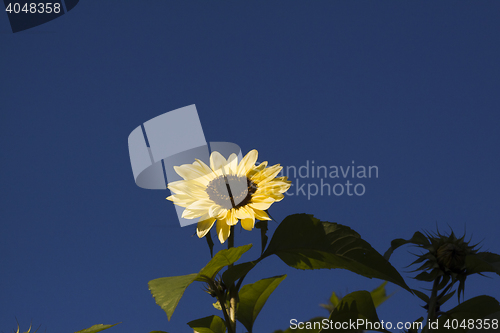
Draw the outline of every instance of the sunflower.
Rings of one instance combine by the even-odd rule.
[[[220,242],[224,243],[230,235],[230,229],[241,220],[242,227],[246,230],[252,230],[256,220],[270,220],[266,210],[275,202],[282,200],[291,183],[286,177],[276,177],[283,168],[278,164],[267,168],[267,161],[255,166],[258,155],[257,150],[252,150],[239,162],[236,154],[231,154],[227,160],[218,152],[214,151],[210,157],[210,167],[200,160],[196,159],[194,163],[174,167],[175,171],[185,180],[168,183],[168,188],[175,194],[166,198],[185,209],[181,217],[189,219],[200,218],[197,227],[197,236],[203,238],[217,221],[216,230]]]

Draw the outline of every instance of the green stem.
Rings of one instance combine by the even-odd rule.
[[[228,240],[228,249],[233,248],[234,246],[234,226],[231,226],[230,229],[230,234]]]
[[[438,302],[437,304],[438,296],[437,298],[438,289],[441,279],[441,277],[437,277],[434,281],[430,299],[429,300],[429,304],[427,322],[425,327],[422,333],[426,333],[430,331],[429,326],[430,323],[434,322],[437,318],[437,311]]]
[[[228,329],[231,328],[231,331],[236,332],[236,318],[237,296],[237,291],[233,282],[228,288],[229,298],[229,316]],[[234,247],[234,226],[231,226],[230,233],[228,240],[228,249]],[[229,268],[234,267],[232,263],[229,267]]]
[[[225,296],[218,295],[217,298],[219,301],[226,323],[230,323],[230,317],[228,311],[228,310],[225,305]],[[227,325],[228,331],[228,333],[236,333],[232,326],[231,325]]]
[[[218,287],[212,279],[206,278],[205,282],[209,284],[210,289],[214,291],[215,292],[215,296],[217,299],[221,307],[225,320],[226,324],[230,322],[228,309],[226,307],[226,295],[225,290],[223,293],[221,289],[218,288]],[[228,333],[236,333],[234,329],[230,326],[226,325],[228,329]]]

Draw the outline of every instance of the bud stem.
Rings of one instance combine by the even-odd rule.
[[[437,304],[438,299],[437,295],[438,291],[439,283],[440,285],[441,278],[439,275],[434,281],[430,299],[429,298],[429,303],[428,314],[427,323],[422,333],[426,333],[430,331],[430,327],[429,329],[430,324],[434,322],[437,318],[437,308],[438,302]]]
[[[236,293],[238,292],[235,287],[234,283],[227,287],[229,288],[229,322],[227,323],[229,333],[230,332],[236,332],[236,310],[237,304],[235,292]],[[231,226],[230,230],[230,234],[228,240],[228,249],[234,247],[234,226]],[[229,268],[234,267],[232,263],[229,267]]]

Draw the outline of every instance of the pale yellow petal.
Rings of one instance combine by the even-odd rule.
[[[271,203],[275,201],[267,195],[258,195],[254,194],[252,197],[251,202],[254,203],[258,203],[260,202],[269,203],[267,202]]]
[[[195,191],[191,191],[184,193],[190,195],[196,200],[208,200],[209,198],[208,194],[204,191],[199,191],[193,190]]]
[[[281,172],[282,168],[279,164],[272,166],[261,171],[252,176],[251,179],[253,181],[259,185],[259,183],[263,183],[264,184],[269,181],[273,179]]]
[[[216,204],[214,204],[209,208],[208,213],[210,217],[218,217],[218,215],[222,212],[223,208],[220,206]]]
[[[269,162],[265,161],[256,166],[250,170],[247,174],[247,177],[251,178],[254,175],[264,169],[265,169],[268,163]]]
[[[267,196],[275,198],[277,195],[280,199],[282,198],[280,194],[285,192],[289,189],[291,185],[286,183],[280,182],[276,182],[272,181],[263,186],[259,186],[256,191],[255,190],[254,196]]]
[[[237,174],[241,176],[247,175],[248,172],[253,169],[257,160],[258,156],[258,151],[254,149],[247,153],[243,159],[240,162],[237,168]]]
[[[289,183],[291,182],[287,180],[287,176],[282,176],[284,177],[279,177],[275,178],[276,181],[289,182]]]
[[[178,166],[174,166],[174,169],[176,172],[178,174],[186,180],[193,180],[199,182],[202,186],[207,186],[211,179],[210,178],[202,169],[193,165],[189,164],[184,164],[186,165]],[[210,170],[210,174],[212,173]]]
[[[166,199],[168,200],[175,201],[173,200],[182,201],[187,201],[191,200],[192,201],[196,200],[196,198],[190,195],[186,194],[174,194],[170,196]]]
[[[183,189],[185,189],[185,180],[181,180],[177,181],[171,182],[167,184],[167,187],[169,190],[180,194],[183,193]]]
[[[274,186],[278,187],[283,186],[290,186],[291,182],[289,181],[284,181],[276,180],[277,178],[273,179],[275,180],[271,180],[267,182],[264,184],[260,184],[260,188],[269,187],[274,187]]]
[[[207,213],[207,210],[194,210],[187,208],[183,211],[182,216],[182,218],[191,219],[197,218]]]
[[[211,175],[212,169],[206,164],[202,161],[198,159],[195,159],[195,162],[192,164],[194,165],[198,167],[199,167],[202,172],[210,177],[213,177],[213,175]]]
[[[265,161],[259,164],[259,165],[255,167],[256,171],[258,171],[262,170],[267,167],[268,163],[268,161]]]
[[[170,200],[176,205],[182,207],[187,207],[193,203],[195,201],[193,200],[188,201],[180,200],[176,200],[174,196],[173,200]],[[167,198],[168,199],[172,197]]]
[[[264,199],[260,199],[260,197],[252,197],[252,202],[248,205],[252,208],[259,210],[266,210],[274,203],[274,199],[269,197],[265,197]]]
[[[167,196],[167,200],[169,200],[173,202],[174,204],[182,207],[186,207],[190,205],[197,200],[196,198],[189,195],[183,194],[176,194],[168,197]]]
[[[211,153],[210,160],[210,166],[213,171],[217,171],[220,170],[226,166],[227,162],[226,160],[219,152],[215,151]]]
[[[225,219],[221,220],[217,220],[216,227],[217,235],[221,244],[225,242],[229,236],[230,234],[230,229],[231,227],[227,224]]]
[[[228,210],[226,218],[226,223],[231,226],[236,225],[238,221],[235,214],[235,209],[230,209],[232,210]]]
[[[246,218],[241,220],[241,224],[243,228],[244,229],[250,231],[254,228],[255,222],[255,218]]]
[[[198,183],[198,182],[182,180],[170,183],[167,186],[170,190],[176,192],[174,193],[183,194],[188,194],[196,196],[198,195],[202,195],[205,191],[205,187]]]
[[[237,173],[238,162],[238,158],[236,154],[234,154],[234,153],[230,155],[227,160],[227,165],[226,170],[227,174],[229,174],[236,175]]]
[[[261,220],[271,220],[267,213],[261,210],[255,209],[253,209],[255,216],[256,219]]]
[[[199,238],[203,237],[209,232],[216,220],[215,218],[209,217],[208,217],[204,215],[200,219],[200,220],[197,225],[197,234]]]
[[[205,210],[207,213],[211,207],[216,204],[213,201],[209,200],[197,200],[187,207],[187,209],[194,210]]]
[[[254,216],[253,210],[245,206],[244,206],[237,209],[236,209],[234,214],[236,218],[241,220],[244,219],[249,218],[253,218]]]
[[[216,218],[219,219],[225,219],[229,211],[229,210],[223,208],[219,213]]]
[[[274,199],[273,202],[267,203],[262,202],[258,203],[251,203],[248,205],[252,208],[260,210],[265,210],[269,209],[269,207],[274,203]]]
[[[282,193],[277,193],[279,194],[270,194],[270,198],[271,197],[276,201],[274,202],[278,202],[282,200],[283,200],[284,196]]]
[[[246,207],[241,207],[237,212],[236,216],[241,220],[241,224],[244,229],[249,231],[253,229],[255,223],[254,210]]]
[[[277,170],[271,173],[264,178],[259,181],[260,184],[264,184],[269,182],[273,180],[281,171],[281,166],[280,169]]]

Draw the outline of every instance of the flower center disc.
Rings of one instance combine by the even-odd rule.
[[[237,208],[245,205],[250,202],[252,195],[257,191],[257,185],[245,176],[226,175],[228,176],[221,176],[212,180],[207,186],[206,191],[210,199],[223,208],[228,209]]]

